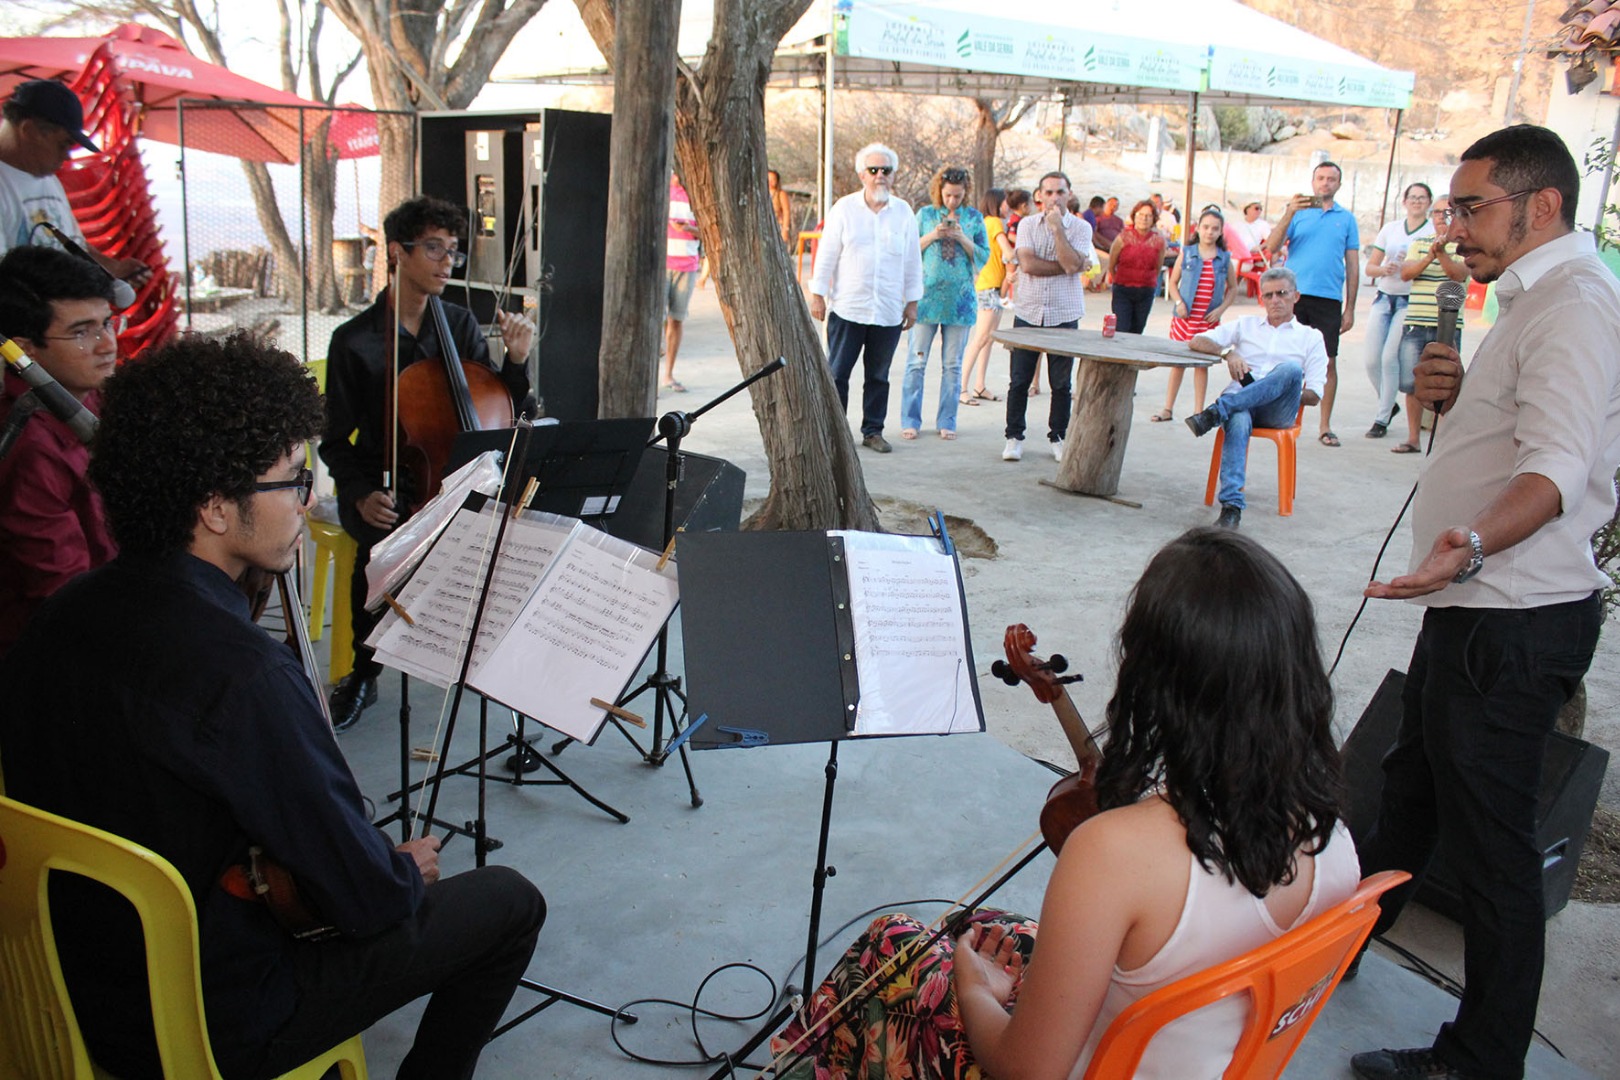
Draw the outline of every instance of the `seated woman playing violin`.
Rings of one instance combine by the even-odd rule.
[[[880,917],[846,953],[809,1005],[810,1029],[798,1018],[772,1044],[776,1052],[813,1050],[785,1076],[865,1078],[879,1061],[888,1077],[1014,1080],[1078,1077],[1108,1025],[1126,1006],[1164,985],[1257,948],[1350,895],[1360,878],[1356,852],[1340,817],[1340,763],[1331,732],[1332,694],[1319,656],[1311,601],[1282,564],[1257,543],[1233,531],[1199,527],[1162,548],[1136,584],[1118,640],[1119,675],[1106,711],[1110,733],[1095,783],[1099,812],[1069,833],[1048,884],[1039,923],[1008,913],[977,912],[954,943],[947,935],[923,955],[903,962],[900,976],[849,1018],[820,1023],[856,985],[925,929],[905,916]],[[1152,1043],[1136,1076],[1184,1079],[1220,1077],[1235,1048],[1247,1004],[1238,996],[1172,1022]]]

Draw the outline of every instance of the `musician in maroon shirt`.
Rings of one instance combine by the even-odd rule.
[[[117,553],[105,523],[100,498],[86,478],[90,451],[68,426],[37,402],[22,379],[8,369],[0,397],[0,654],[8,651],[39,604],[74,576],[107,562]],[[13,249],[0,262],[0,330],[93,413],[99,409],[99,389],[116,364],[119,320],[112,311],[113,281],[100,269],[57,249],[30,246]]]

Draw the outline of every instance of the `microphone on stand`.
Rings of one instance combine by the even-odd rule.
[[[109,278],[113,284],[113,303],[116,309],[123,310],[132,306],[136,300],[136,292],[128,282],[113,276],[83,248],[52,223],[46,221],[39,224],[46,229],[66,251],[94,266]]]
[[[10,338],[0,333],[0,356],[30,387],[40,402],[84,443],[89,444],[97,429],[99,419],[76,398],[62,387],[43,367],[32,360]]]

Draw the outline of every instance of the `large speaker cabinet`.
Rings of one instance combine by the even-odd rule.
[[[420,190],[463,206],[469,213],[468,264],[448,294],[456,302],[469,301],[482,323],[493,320],[494,289],[513,267],[512,284],[535,293],[540,333],[530,375],[545,415],[568,421],[596,419],[607,215],[611,118],[605,114],[550,109],[523,113],[420,113]]]

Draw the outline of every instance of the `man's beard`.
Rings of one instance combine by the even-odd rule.
[[[887,188],[880,186],[875,186],[867,197],[869,202],[874,204],[881,205],[886,204],[890,197],[890,192]]]

